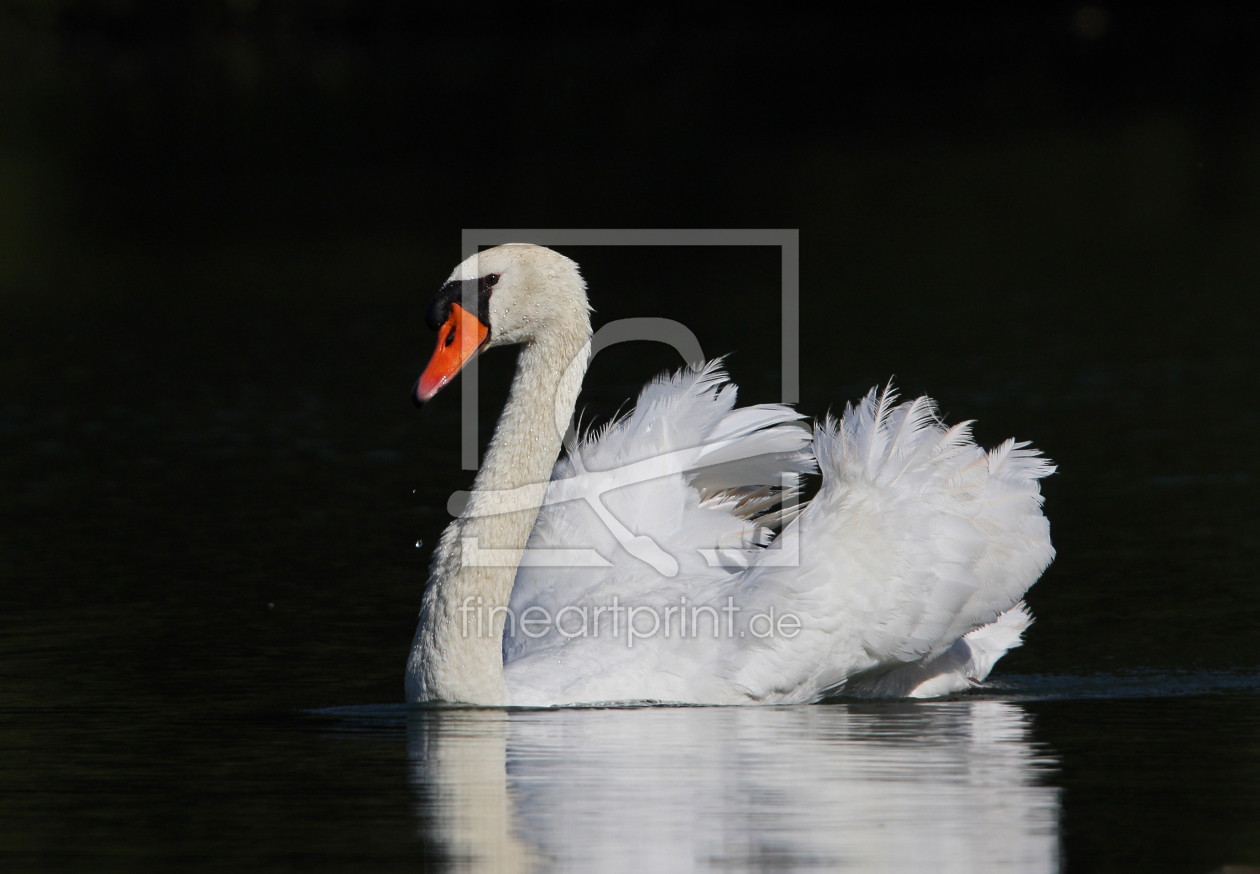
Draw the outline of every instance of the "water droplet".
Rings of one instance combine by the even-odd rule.
[[[423,545],[423,540],[417,540],[415,544],[416,549],[417,548],[421,548]]]

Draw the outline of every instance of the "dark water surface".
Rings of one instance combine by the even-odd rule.
[[[4,870],[637,870],[1214,871],[1228,864],[1260,866],[1260,106],[1254,21],[1201,17],[1186,25],[1112,20],[1111,43],[1062,18],[915,22],[888,28],[725,30],[634,21],[618,32],[508,20],[500,39],[528,33],[535,50],[511,71],[467,62],[487,46],[450,21],[375,18],[371,3],[273,18],[203,2],[203,18],[143,12],[142,4],[23,6],[0,26],[6,65],[0,159],[0,858]],[[432,546],[447,520],[446,498],[472,478],[459,468],[458,392],[415,412],[406,394],[432,348],[423,308],[458,259],[458,229],[473,227],[788,227],[801,229],[802,410],[818,416],[894,376],[906,394],[932,393],[949,421],[975,417],[981,442],[1032,438],[1061,468],[1044,486],[1058,558],[1027,598],[1038,622],[977,694],[943,702],[833,703],[804,708],[529,711],[405,710],[401,682]],[[565,250],[584,266],[598,324],[632,315],[677,318],[728,365],[746,403],[778,399],[779,261],[775,250],[588,248]],[[676,357],[664,347],[624,345],[599,356],[582,393],[588,419],[606,416]],[[481,365],[483,442],[501,406],[514,358],[498,350]],[[497,107],[466,142],[448,135],[469,105]]]

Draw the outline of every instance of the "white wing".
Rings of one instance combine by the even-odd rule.
[[[717,703],[812,701],[831,693],[890,696],[947,694],[983,677],[1032,620],[1018,601],[1054,557],[1037,481],[1054,469],[1035,452],[1010,440],[988,453],[971,441],[968,422],[945,428],[927,397],[897,406],[891,389],[870,393],[841,418],[816,428],[813,444],[824,481],[818,495],[767,549],[769,533],[741,514],[731,494],[756,494],[786,469],[793,481],[809,465],[808,441],[796,436],[795,413],[776,406],[732,412],[733,388],[721,386],[722,373],[713,366],[649,387],[632,416],[557,468],[572,481],[591,469],[614,475],[615,465],[686,447],[685,460],[704,461],[703,439],[730,435],[732,442],[707,449],[710,457],[740,443],[765,448],[766,464],[717,456],[742,475],[729,478],[675,472],[609,493],[605,501],[634,534],[649,534],[678,557],[677,574],[662,574],[645,561],[617,553],[618,541],[580,501],[543,508],[533,543],[591,546],[611,561],[607,569],[521,569],[511,603],[515,615],[535,604],[553,616],[570,607],[570,630],[587,629],[593,608],[615,597],[664,617],[663,631],[636,640],[610,633],[608,615],[594,617],[599,634],[550,633],[536,642],[519,633],[505,638],[505,662],[515,704],[635,700]],[[683,634],[669,618],[680,604],[735,608],[729,615]],[[731,543],[727,567],[713,567],[696,546]],[[567,479],[551,483],[559,494]],[[788,614],[791,625],[774,624]]]
[[[737,683],[755,694],[802,700],[833,692],[861,695],[939,695],[983,678],[1031,621],[1019,600],[1054,557],[1037,481],[1055,470],[1038,453],[1010,440],[988,453],[971,441],[968,421],[946,429],[928,397],[899,405],[890,387],[848,407],[839,425],[829,420],[817,430],[814,441],[824,485],[798,521],[779,540],[799,549],[799,567],[755,566],[741,578],[740,587],[750,607],[794,612],[805,626],[796,638],[766,640],[765,652],[738,646],[731,658]]]
[[[509,610],[517,618],[533,606],[553,617],[566,607],[604,602],[613,593],[623,602],[688,592],[705,581],[729,580],[732,569],[745,567],[772,537],[771,525],[785,521],[775,509],[784,498],[794,498],[803,474],[815,471],[810,432],[798,422],[802,416],[784,405],[760,405],[735,410],[736,391],[717,361],[661,377],[644,388],[632,413],[571,444],[556,469],[514,586]],[[555,639],[554,635],[538,640],[508,628],[503,651],[507,664]],[[537,556],[544,566],[531,566]]]

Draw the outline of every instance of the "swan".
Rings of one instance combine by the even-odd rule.
[[[435,352],[412,391],[417,404],[428,402],[479,351],[508,343],[522,346],[511,390],[463,511],[445,530],[434,553],[406,673],[406,700],[490,706],[555,706],[621,703],[720,704],[804,704],[830,696],[935,698],[982,682],[997,660],[1020,641],[1033,618],[1021,599],[1054,557],[1038,482],[1055,468],[1027,444],[1009,440],[987,452],[972,441],[968,421],[946,428],[928,397],[900,403],[889,385],[809,429],[791,406],[772,404],[735,408],[736,391],[717,361],[665,375],[644,387],[632,412],[580,437],[569,429],[591,348],[590,306],[578,264],[549,248],[509,243],[474,255],[457,266],[426,312],[426,322],[439,333]],[[795,500],[805,474],[821,472],[821,490],[806,504]]]

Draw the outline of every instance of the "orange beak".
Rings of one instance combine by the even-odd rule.
[[[475,354],[488,338],[489,330],[477,317],[469,313],[457,304],[452,304],[449,317],[439,330],[437,345],[430,361],[413,389],[413,398],[418,407],[428,401],[453,378]]]

